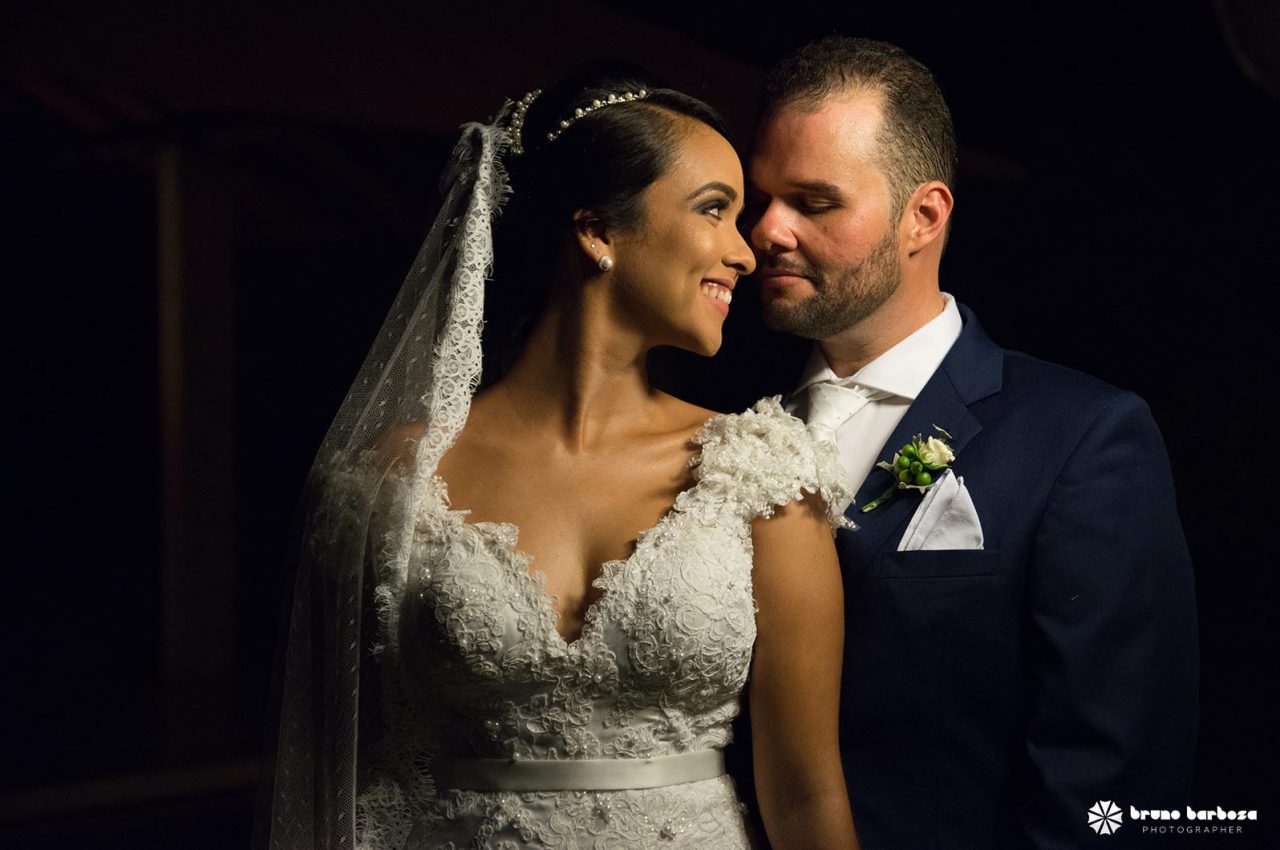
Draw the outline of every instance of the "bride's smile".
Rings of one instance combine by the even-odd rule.
[[[732,291],[736,282],[725,281],[702,280],[701,287],[703,294],[712,299],[717,310],[723,315],[727,316],[732,299]]]

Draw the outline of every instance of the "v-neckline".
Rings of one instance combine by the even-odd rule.
[[[580,650],[589,632],[597,631],[599,613],[610,596],[608,582],[636,558],[644,544],[668,524],[704,481],[700,477],[687,487],[678,492],[672,503],[652,526],[637,533],[632,550],[626,557],[604,561],[598,565],[588,588],[598,588],[601,595],[588,604],[582,618],[582,627],[573,639],[567,639],[558,627],[563,615],[556,605],[559,597],[548,593],[546,573],[534,565],[535,557],[518,547],[521,530],[516,523],[504,521],[467,521],[472,509],[453,509],[448,498],[449,485],[434,469],[431,476],[437,486],[434,493],[439,509],[458,523],[489,540],[497,542],[507,558],[517,561],[523,569],[516,570],[527,583],[533,597],[550,612],[550,639],[557,642],[562,649],[569,652]],[[688,469],[696,466],[703,454],[702,444],[697,441],[713,422],[730,414],[718,413],[705,420],[687,442],[694,442],[698,447],[687,463]],[[497,529],[506,529],[510,534],[497,535],[490,532]],[[448,449],[436,459],[435,470]]]

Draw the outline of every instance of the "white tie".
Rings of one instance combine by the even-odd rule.
[[[820,382],[809,386],[807,413],[805,419],[812,434],[819,440],[834,441],[839,428],[865,406],[872,398],[884,394],[874,393],[859,386],[848,387],[829,382]]]

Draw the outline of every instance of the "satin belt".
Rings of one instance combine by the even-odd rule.
[[[431,763],[430,770],[438,788],[489,791],[548,791],[571,790],[602,791],[650,788],[716,778],[725,773],[723,751],[712,749],[646,759],[626,759],[569,760],[440,758]]]

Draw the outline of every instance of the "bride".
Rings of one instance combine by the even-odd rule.
[[[645,368],[648,350],[666,344],[710,356],[717,351],[734,289],[756,263],[735,225],[744,194],[741,164],[715,112],[692,97],[596,67],[504,107],[494,125],[467,124],[444,179],[445,204],[316,460],[299,511],[300,572],[292,608],[273,789],[258,837],[272,850],[303,848],[747,848],[748,826],[722,757],[743,686],[749,686],[756,790],[768,838],[774,848],[856,847],[836,738],[844,598],[831,534],[850,498],[833,453],[769,397],[740,415],[715,414],[652,388]],[[489,383],[478,395],[482,360]]]

